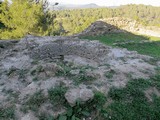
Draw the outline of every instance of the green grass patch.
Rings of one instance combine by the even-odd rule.
[[[110,79],[111,78],[113,77],[116,72],[113,70],[111,70],[105,73],[105,77]]]
[[[44,72],[44,70],[43,66],[40,65],[38,66],[29,73],[34,76],[35,75],[39,74],[40,72]]]
[[[160,119],[160,97],[153,95],[153,100],[151,103],[146,97],[144,91],[145,90],[151,87],[155,87],[159,90],[160,86],[156,84],[160,82],[160,76],[156,76],[148,80],[141,79],[133,80],[130,81],[125,88],[118,89],[116,88],[112,88],[109,93],[108,95],[113,101],[113,103],[109,105],[106,110],[107,110],[110,117],[114,120],[156,120]]]
[[[73,66],[73,64],[69,63],[68,64],[60,63],[59,64],[62,69],[58,71],[57,70],[56,76],[60,76],[67,77],[72,80],[73,80],[73,82],[77,85],[81,83],[88,83],[95,80],[97,79],[93,76],[88,74],[87,75],[87,71],[88,69],[93,70],[94,68],[90,66]],[[78,70],[79,72],[80,73],[74,74],[73,73],[72,75],[71,70],[73,71],[74,70]]]
[[[112,99],[112,103],[108,105],[104,103],[107,103],[107,98],[103,93],[99,92],[95,92],[94,98],[93,99],[86,102],[87,103],[81,104],[78,100],[76,106],[72,107],[67,104],[65,100],[63,103],[64,104],[65,102],[66,111],[67,112],[58,116],[57,120],[80,120],[84,118],[87,119],[92,118],[90,119],[97,120],[111,120],[109,119],[116,120],[155,120],[160,119],[160,97],[153,95],[152,97],[153,101],[151,103],[145,95],[144,91],[152,87],[156,87],[159,91],[160,86],[158,85],[160,82],[160,75],[156,75],[158,76],[153,77],[150,79],[136,79],[129,81],[125,88],[113,88],[109,91],[108,96],[109,99]],[[63,96],[60,98],[63,98],[64,93],[61,89],[63,88],[58,88],[58,92],[54,92],[59,94],[57,100],[60,99],[59,96]],[[54,97],[58,95],[54,94],[53,97]]]
[[[31,96],[29,98],[25,103],[22,108],[21,110],[25,113],[29,110],[36,111],[37,111],[42,104],[46,102],[47,99],[42,92],[43,91],[39,91],[35,93]]]
[[[109,33],[111,34],[107,34],[102,36],[92,36],[80,37],[83,38],[91,40],[99,40],[99,41],[108,45],[113,45],[113,43],[121,42],[132,41],[133,41],[133,40],[138,42],[142,40],[147,40],[150,38],[143,36],[139,35],[135,35],[131,33]]]
[[[97,77],[91,76],[93,75],[88,75],[86,72],[87,69],[84,67],[83,69],[83,66],[80,70],[79,74],[72,76],[72,78],[75,83],[75,84],[86,83],[86,84],[91,82],[97,79],[95,78]]]
[[[43,114],[38,115],[39,120],[55,120],[53,116],[49,115],[47,115],[43,113]]]
[[[144,44],[134,43],[130,44],[118,45],[119,47],[126,48],[129,50],[133,51],[137,51],[138,53],[152,56],[156,58],[160,58],[160,42],[154,42],[150,43],[142,43]]]
[[[66,108],[66,112],[63,114],[59,115],[57,119],[55,120],[80,120],[84,118],[94,117],[95,119],[100,118],[104,118],[106,112],[103,108],[105,102],[106,104],[107,98],[103,93],[99,92],[95,92],[94,98],[92,100],[86,101],[88,102],[81,104],[77,99],[77,102],[75,106],[73,107],[70,106],[66,100],[64,96],[67,90],[67,88],[62,85],[60,85],[53,88],[52,87],[49,91],[48,89],[49,98],[50,102],[55,106],[57,106],[57,109],[60,106],[64,106]],[[48,116],[43,115],[41,116],[40,116],[42,120],[45,118],[48,118]]]
[[[55,75],[58,76],[63,76],[66,77],[64,76],[68,77],[71,76],[70,72],[72,69],[72,64],[59,63],[59,66],[63,69],[58,70]]]
[[[60,115],[57,119],[58,120],[81,120],[85,118],[86,119],[91,118],[97,120],[105,120],[106,111],[103,108],[105,102],[106,104],[107,99],[105,95],[103,93],[99,92],[95,92],[95,94],[93,100],[90,100],[88,101],[84,104],[80,104],[79,100],[78,102],[77,100],[76,106],[73,107],[67,106],[67,110],[65,114]]]
[[[49,99],[52,104],[55,105],[64,105],[66,101],[65,98],[65,96],[64,96],[67,90],[67,88],[62,85],[58,85],[60,86],[57,86],[48,90]]]
[[[132,51],[136,51],[141,54],[148,55],[155,57],[159,59],[160,57],[160,38],[158,37],[147,36],[137,35],[130,33],[112,33],[110,34],[109,34],[101,36],[95,36],[81,37],[83,38],[91,40],[98,40],[103,43],[111,46],[114,46],[114,43],[119,43],[117,44],[116,45],[116,46],[124,48],[128,48],[127,49]],[[153,41],[154,42],[138,43],[142,41],[143,40]],[[125,43],[123,42],[132,42],[130,43],[122,44],[120,43]]]
[[[3,120],[15,120],[15,107],[14,106],[10,106],[12,107],[0,108],[0,119]]]

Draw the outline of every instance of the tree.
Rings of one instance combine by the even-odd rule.
[[[0,23],[0,30],[4,28],[5,27],[3,23],[1,21]],[[1,0],[0,3],[0,7],[1,9],[2,2]],[[0,9],[0,14],[2,12]]]
[[[5,0],[2,4],[0,9],[1,13],[0,14],[0,22],[4,24],[6,27],[7,28],[2,31],[1,30],[0,38],[3,39],[14,38],[18,38],[22,37],[27,34],[46,35],[48,35],[50,28],[49,30],[49,26],[53,24],[53,20],[54,16],[48,12],[50,11],[48,10],[47,9],[48,4],[46,1],[36,0],[29,0],[31,1],[25,0],[12,0],[12,4],[9,4],[7,0]]]
[[[13,0],[11,5],[10,3],[10,6],[7,0],[5,0],[2,4],[0,16],[0,20],[7,28],[2,32],[0,37],[3,39],[10,38],[18,38],[23,36],[29,33],[35,34],[40,33],[42,34],[43,33],[42,28],[41,26],[38,26],[40,19],[44,14],[43,14],[41,6],[36,4],[32,4],[30,3],[26,0]]]

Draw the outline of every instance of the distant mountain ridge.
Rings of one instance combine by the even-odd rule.
[[[98,6],[98,5],[94,3],[90,3],[90,4],[79,5],[73,4],[60,4],[56,6],[54,6],[54,9],[51,4],[50,9],[59,10],[72,9],[78,9],[91,8],[98,8],[102,6]]]

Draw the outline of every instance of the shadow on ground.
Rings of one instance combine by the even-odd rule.
[[[124,48],[126,48],[129,50],[133,51],[137,51],[138,53],[147,55],[152,56],[159,59],[160,57],[160,38],[156,37],[146,36],[142,35],[138,35],[119,28],[113,25],[106,23],[102,21],[98,21],[92,24],[85,30],[81,33],[79,35],[80,38],[92,40],[98,40],[103,43],[112,46],[116,46]]]

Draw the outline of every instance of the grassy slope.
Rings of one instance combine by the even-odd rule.
[[[114,88],[110,90],[109,95],[109,96],[113,101],[113,103],[109,106],[106,108],[109,114],[112,118],[114,120],[159,120],[160,118],[160,97],[158,97],[154,94],[155,93],[151,94],[152,98],[153,101],[149,101],[146,97],[144,91],[150,88],[155,87],[160,90],[160,76],[157,76],[147,80],[142,79],[134,80],[132,80],[130,81],[125,88],[118,89]]]
[[[136,35],[129,33],[119,33],[115,34],[110,34],[103,36],[96,36],[92,37],[94,36],[82,37],[85,38],[92,40],[98,40],[105,44],[113,46],[114,44],[115,43],[119,43],[116,46],[124,48],[127,48],[129,50],[136,51],[141,54],[149,55],[155,57],[160,58],[160,38],[156,37],[144,36]],[[141,40],[145,40],[152,41],[152,43],[144,43],[140,44],[139,42],[143,41]],[[129,41],[134,41],[134,43],[121,44],[123,42],[131,42]]]
[[[160,97],[159,97],[153,93],[151,95],[153,101],[151,102],[149,101],[145,95],[144,91],[150,88],[155,88],[159,90],[160,92],[160,68],[158,72],[157,70],[157,75],[152,78],[145,80],[146,79],[130,80],[125,88],[115,88],[111,89],[108,95],[108,99],[112,99],[113,103],[108,106],[105,109],[107,116],[106,115],[106,120],[110,119],[115,120],[159,120],[160,118]],[[160,57],[160,38],[155,37],[139,36],[139,35],[119,33],[120,34],[110,34],[103,36],[87,37],[83,37],[92,40],[98,40],[108,45],[113,46],[114,46],[114,43],[118,43],[116,46],[124,48],[128,48],[126,49],[131,50],[137,51],[142,54],[149,55],[155,57],[159,59]],[[141,40],[149,40],[154,42],[148,43],[140,43]],[[125,42],[130,41],[134,41],[134,43],[120,44],[125,41]]]

